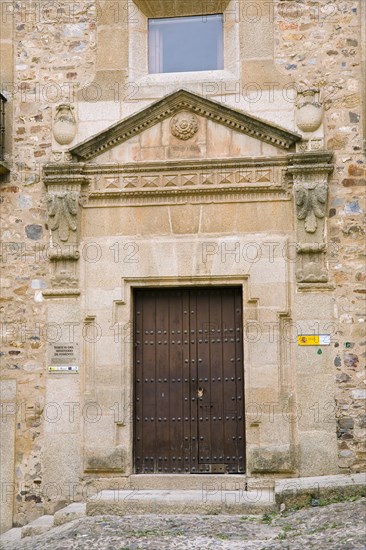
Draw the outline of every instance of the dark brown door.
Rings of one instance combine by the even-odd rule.
[[[135,351],[135,473],[170,473],[245,472],[243,358],[242,319],[242,298],[241,289],[236,287],[205,288],[137,289],[135,293],[134,347]]]

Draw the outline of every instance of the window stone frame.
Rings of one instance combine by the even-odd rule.
[[[291,83],[291,76],[287,74],[275,58],[275,22],[273,17],[272,0],[256,0],[260,17],[248,16],[242,0],[178,0],[156,0],[120,0],[118,14],[111,8],[109,0],[98,0],[99,9],[97,13],[97,42],[94,79],[87,85],[93,90],[98,90],[101,101],[124,104],[120,116],[127,116],[136,110],[136,106],[141,102],[141,107],[178,89],[185,88],[204,96],[220,97],[224,101],[229,97],[238,103],[238,97],[249,83],[254,83],[254,87],[263,86],[267,89],[269,84],[277,89]],[[224,27],[225,70],[210,71],[148,74],[147,41],[147,20],[152,14],[157,17],[189,14],[196,15],[203,12],[207,15],[220,12],[224,14]],[[78,101],[85,101],[83,90],[78,90]],[[150,12],[153,6],[155,13]]]
[[[234,86],[240,77],[239,18],[238,3],[234,0],[217,0],[217,2],[195,2],[191,0],[183,2],[175,2],[160,0],[154,4],[145,0],[136,0],[130,5],[131,13],[129,20],[129,43],[128,78],[129,84],[134,85],[138,91],[138,97],[153,96],[161,96],[174,90],[178,83],[182,88],[186,84],[200,84],[204,82],[226,82],[229,88],[231,82]],[[223,13],[224,25],[224,69],[220,70],[149,74],[148,69],[148,18],[154,17],[158,18],[174,16],[204,15],[210,15],[216,13]]]

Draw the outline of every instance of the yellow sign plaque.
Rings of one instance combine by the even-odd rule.
[[[298,345],[301,346],[315,346],[330,345],[330,335],[326,334],[322,334],[320,335],[302,335],[298,336]]]

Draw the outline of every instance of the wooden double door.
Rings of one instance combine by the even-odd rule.
[[[136,473],[239,473],[245,471],[243,342],[242,329],[242,293],[239,287],[136,289],[134,299],[134,359],[135,367],[134,460]]]

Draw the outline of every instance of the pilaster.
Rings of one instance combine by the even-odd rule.
[[[332,288],[329,282],[328,268],[326,262],[326,252],[327,248],[325,220],[329,187],[328,181],[329,175],[333,171],[333,166],[330,162],[332,158],[332,154],[326,151],[319,151],[294,154],[289,156],[289,165],[287,171],[293,178],[293,194],[295,205],[296,225],[297,259],[296,280],[299,289],[307,290]]]
[[[80,235],[81,205],[83,201],[83,187],[88,184],[88,178],[82,174],[83,164],[64,163],[66,164],[48,164],[44,170],[44,181],[47,188],[46,199],[49,223],[49,227],[51,231],[51,246],[49,252],[49,257],[52,266],[51,289],[45,291],[43,295],[60,295],[69,296],[73,294],[78,295],[80,292],[78,288],[78,261],[80,257],[79,245]]]

